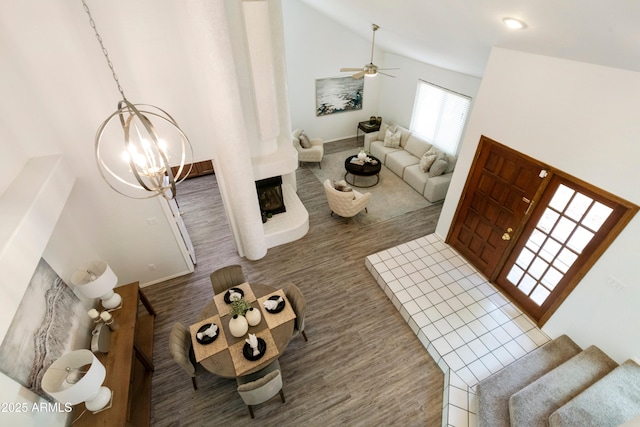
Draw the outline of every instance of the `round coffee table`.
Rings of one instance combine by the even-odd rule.
[[[381,168],[381,162],[373,156],[369,155],[368,158],[371,160],[363,164],[353,163],[352,160],[358,160],[357,155],[351,155],[345,161],[345,167],[346,171],[345,176],[345,181],[349,184],[356,187],[365,188],[371,187],[377,185],[379,182],[379,175]],[[356,176],[376,176],[376,182],[370,185],[356,185],[355,180]],[[352,181],[347,180],[350,173],[353,177]]]

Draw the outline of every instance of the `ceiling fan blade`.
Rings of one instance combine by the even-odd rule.
[[[378,68],[379,72],[381,70],[385,71],[388,70],[399,70],[399,68]]]
[[[355,79],[359,79],[363,77],[365,73],[364,70],[361,70],[360,72],[353,75],[351,76]]]
[[[342,68],[341,67],[340,72],[349,72],[360,71],[364,70],[360,67],[361,68]]]
[[[378,71],[378,74],[380,74],[390,77],[394,78],[397,77],[389,74],[388,74]]]

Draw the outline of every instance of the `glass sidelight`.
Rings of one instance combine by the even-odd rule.
[[[587,245],[600,230],[614,209],[561,183],[543,213],[507,275],[507,280],[539,306],[543,304],[567,272],[572,267]]]

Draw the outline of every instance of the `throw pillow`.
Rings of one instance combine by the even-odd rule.
[[[377,140],[384,141],[385,136],[386,132],[389,128],[392,132],[395,132],[396,128],[395,127],[383,122],[380,127],[379,132],[378,130]]]
[[[437,154],[428,154],[428,152],[422,156],[422,157],[419,164],[420,169],[423,173],[427,173],[429,169],[437,158]]]
[[[400,142],[401,132],[400,130],[396,131],[395,133],[387,129],[385,136],[383,145],[386,147],[397,148],[400,146]]]
[[[305,149],[311,148],[312,146],[308,137],[305,133],[301,133],[299,137],[301,147]]]
[[[431,166],[429,170],[429,177],[433,177],[442,175],[445,171],[448,165],[446,154],[438,155],[438,156]]]
[[[349,192],[354,190],[349,186],[348,186],[345,180],[335,181],[334,179],[333,184],[335,189],[339,191],[345,192]]]

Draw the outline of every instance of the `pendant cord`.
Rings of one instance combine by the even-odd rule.
[[[113,78],[117,85],[118,90],[121,94],[124,101],[126,101],[126,97],[123,90],[121,86],[113,65],[109,57],[108,52],[103,43],[103,41],[97,29],[91,13],[89,8],[85,1],[86,0],[81,0],[84,8],[89,18],[89,22],[94,31],[96,37],[101,47],[103,54],[112,73]]]

